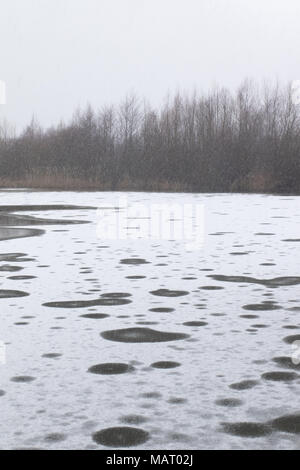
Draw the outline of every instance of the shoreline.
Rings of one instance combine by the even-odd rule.
[[[123,188],[119,188],[111,189],[99,186],[82,185],[79,187],[75,186],[70,187],[70,186],[65,187],[60,185],[56,186],[45,186],[13,185],[4,185],[0,184],[0,191],[18,191],[47,192],[92,192],[135,193],[156,193],[179,194],[224,194],[232,195],[236,194],[245,195],[254,195],[277,196],[300,196],[300,192],[293,192],[267,191],[251,191],[247,190],[243,191],[239,190],[235,191],[214,190],[204,189],[206,190],[181,189],[183,190],[178,189],[154,188],[155,189],[143,188],[139,189],[130,187],[125,189]]]

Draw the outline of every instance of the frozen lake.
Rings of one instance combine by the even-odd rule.
[[[0,449],[104,449],[130,446],[145,449],[298,449],[300,429],[299,391],[300,327],[300,292],[299,251],[300,197],[284,196],[206,194],[174,194],[75,192],[35,192],[21,191],[0,191],[0,313],[1,317],[0,396],[1,422]],[[155,238],[157,226],[150,209],[169,203],[177,204],[179,210],[170,221],[182,228],[185,218],[192,218],[199,235],[199,246],[190,246],[189,241],[163,231],[164,239]],[[124,206],[124,201],[131,207],[141,208],[136,216]],[[185,205],[200,209],[192,216],[188,209],[180,210]],[[117,223],[121,238],[113,237]]]

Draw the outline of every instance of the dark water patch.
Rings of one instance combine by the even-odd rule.
[[[168,401],[168,403],[176,405],[180,405],[185,403],[188,401],[184,398],[178,397],[171,397]]]
[[[44,439],[46,441],[49,443],[56,443],[64,441],[67,439],[67,436],[63,434],[59,433],[51,433],[47,435],[46,435]]]
[[[268,328],[269,326],[270,325],[261,324],[255,324],[250,326],[253,328],[259,329]]]
[[[108,314],[96,313],[92,313],[88,314],[84,314],[79,316],[83,318],[94,319],[103,319],[109,317],[109,315]]]
[[[272,433],[272,428],[268,425],[263,423],[247,422],[239,422],[237,423],[222,423],[223,428],[224,432],[228,434],[245,438],[257,438],[266,436]]]
[[[297,243],[299,243],[300,241],[300,239],[284,239],[280,241],[284,242]]]
[[[92,300],[82,301],[84,300],[76,301],[66,301],[48,302],[41,305],[46,307],[59,308],[83,308],[95,306],[118,306],[127,304],[131,303],[131,300],[118,298],[103,298],[99,299]]]
[[[183,277],[182,280],[195,280],[198,278],[194,277]]]
[[[249,304],[242,307],[244,310],[257,311],[270,311],[277,310],[281,308],[282,307],[278,305],[273,303],[262,303],[260,304]]]
[[[27,322],[15,322],[14,325],[19,326],[24,326],[30,324]]]
[[[276,233],[264,232],[259,232],[254,234],[256,235],[254,236],[274,236],[275,234]]]
[[[241,391],[251,389],[258,385],[259,383],[258,381],[252,380],[245,380],[243,381],[231,384],[229,387],[234,390],[238,390]]]
[[[131,265],[138,265],[149,264],[149,262],[144,259],[136,258],[131,258],[127,259],[122,259],[120,262],[120,264]]]
[[[54,204],[52,205],[4,205],[0,206],[0,212],[20,212],[27,211],[25,212],[45,211],[72,210],[88,210],[97,209],[96,207],[88,206],[65,205],[58,205]]]
[[[271,360],[274,362],[280,367],[289,369],[300,370],[300,360],[298,364],[297,364],[293,362],[292,357],[280,356],[282,357],[275,357]]]
[[[21,260],[19,259],[24,260],[24,257],[28,256],[24,253],[3,253],[1,254],[0,255],[0,261],[3,262],[18,262]]]
[[[230,255],[235,256],[241,256],[248,255],[252,252],[231,252]]]
[[[5,391],[1,390],[0,391],[0,397],[2,397],[7,393]]]
[[[270,422],[270,424],[274,429],[278,431],[285,432],[293,434],[300,434],[300,414],[290,414],[292,415],[287,415],[277,418]]]
[[[200,327],[208,325],[208,323],[203,321],[191,321],[183,323],[184,326],[191,327]]]
[[[278,371],[274,372],[269,372],[262,374],[262,378],[269,381],[289,382],[296,380],[298,377],[299,379],[299,375],[294,372],[285,372]]]
[[[32,382],[37,379],[36,378],[31,376],[16,376],[9,379],[13,382],[20,383],[28,383]]]
[[[205,290],[212,291],[220,290],[224,289],[224,287],[218,286],[204,286],[200,287],[201,290]]]
[[[189,443],[191,442],[191,438],[190,436],[186,434],[173,432],[173,433],[168,434],[168,439],[172,440],[173,441],[178,441],[182,442]]]
[[[151,364],[151,367],[159,369],[170,369],[180,367],[181,365],[180,363],[172,361],[160,361]]]
[[[8,277],[8,279],[13,280],[28,280],[37,278],[36,276],[26,275],[15,275],[17,276],[12,276]]]
[[[300,335],[290,335],[292,336],[288,336],[284,338],[284,342],[288,344],[292,344],[296,341],[300,341]]]
[[[24,269],[23,267],[10,265],[4,265],[0,266],[0,272],[16,272],[20,271]]]
[[[211,236],[222,236],[228,234],[232,234],[235,232],[217,232],[209,234]]]
[[[153,308],[149,309],[149,311],[157,313],[170,313],[174,311],[176,309],[172,308],[162,307],[156,307],[158,308]]]
[[[130,447],[139,445],[145,443],[150,437],[149,433],[141,429],[132,427],[116,427],[112,428],[108,428],[97,432],[92,435],[92,439],[98,444],[108,447]]]
[[[257,315],[246,314],[244,315],[240,315],[240,318],[249,319],[249,320],[259,318],[259,316]]]
[[[300,285],[300,277],[292,276],[286,277],[282,277],[267,279],[259,279],[251,277],[245,276],[237,276],[215,275],[207,275],[212,279],[224,282],[246,283],[263,285],[267,287],[275,287]]]
[[[129,293],[119,293],[115,292],[117,293],[105,293],[100,296],[103,298],[125,298],[130,297],[133,295]]]
[[[11,227],[25,226],[48,225],[60,225],[83,224],[90,223],[85,220],[75,220],[65,219],[61,220],[53,219],[48,219],[40,218],[32,216],[24,215],[19,215],[8,213],[0,212],[0,226]]]
[[[47,354],[43,354],[42,357],[43,358],[51,359],[55,359],[60,357],[63,355],[59,353],[45,353]]]
[[[145,392],[140,395],[140,397],[147,399],[157,399],[161,398],[161,393],[157,392]]]
[[[216,405],[230,408],[231,407],[238,407],[242,405],[244,403],[240,400],[235,398],[223,398],[225,399],[220,399],[215,401]]]
[[[46,231],[39,229],[20,228],[16,228],[0,227],[0,241],[15,239],[24,238],[43,235]]]
[[[185,296],[189,294],[189,292],[187,291],[175,290],[163,289],[160,289],[150,292],[152,295],[166,297],[176,297]]]
[[[106,331],[101,333],[101,336],[105,339],[112,341],[131,343],[144,343],[161,342],[165,342],[185,339],[190,337],[189,335],[181,333],[162,332],[148,328],[129,328],[127,329],[123,329]]]
[[[30,295],[31,294],[22,291],[12,290],[0,290],[0,299],[13,298],[25,297]]]
[[[127,279],[136,280],[140,279],[144,279],[147,277],[145,276],[139,276],[135,275],[137,276],[126,276]]]
[[[127,364],[123,363],[104,363],[102,364],[98,364],[91,367],[88,370],[89,373],[105,375],[108,375],[121,374],[133,371],[134,369],[133,367]]]
[[[124,424],[135,425],[139,425],[144,423],[148,421],[148,418],[145,417],[140,415],[132,414],[130,415],[123,416],[120,418],[120,422],[121,422]]]

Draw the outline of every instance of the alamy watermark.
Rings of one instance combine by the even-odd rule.
[[[99,207],[97,213],[97,236],[102,240],[132,240],[181,241],[185,244],[185,248],[193,250],[201,249],[204,243],[204,225],[205,213],[203,204],[191,203],[169,202],[155,203],[132,202],[125,196],[120,196],[117,201],[116,207]]]
[[[0,80],[0,105],[5,105],[6,103],[6,83],[2,80]]]

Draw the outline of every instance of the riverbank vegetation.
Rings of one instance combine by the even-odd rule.
[[[96,111],[89,105],[83,110],[77,110],[70,121],[44,130],[35,119],[17,136],[5,125],[0,126],[0,187],[24,187],[46,189],[157,191],[232,192],[259,192],[300,193],[300,107],[294,99],[292,85],[259,85],[247,80],[234,92],[221,88],[216,88],[207,93],[177,94],[166,99],[160,108],[156,109],[132,94],[126,97],[119,106],[106,106]]]

